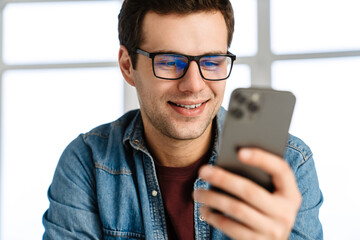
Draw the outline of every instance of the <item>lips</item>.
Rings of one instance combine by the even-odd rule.
[[[177,103],[169,101],[169,103],[175,106],[187,109],[189,110],[201,107],[204,104],[209,100],[198,103]]]
[[[189,102],[185,103],[186,102],[176,103],[168,101],[170,102],[168,102],[176,112],[184,116],[189,117],[194,117],[200,115],[203,111],[205,106],[208,101],[205,101],[198,103]]]
[[[200,107],[203,103],[196,104],[190,105],[185,105],[173,103],[174,104],[179,107],[180,107],[188,109],[194,109]]]

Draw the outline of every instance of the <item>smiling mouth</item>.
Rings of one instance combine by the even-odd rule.
[[[188,105],[177,104],[172,102],[169,102],[169,103],[178,107],[184,108],[189,110],[194,109],[199,107],[205,103],[208,101],[203,102],[198,104]]]

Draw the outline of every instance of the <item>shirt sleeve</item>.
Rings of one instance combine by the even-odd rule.
[[[289,238],[292,240],[319,240],[323,239],[322,225],[319,219],[319,210],[323,202],[323,196],[319,186],[319,184],[314,162],[313,155],[310,149],[305,145],[303,149],[299,149],[293,148],[290,155],[292,158],[296,158],[296,161],[293,161],[292,167],[295,174],[299,189],[302,195],[302,203],[298,212],[294,226]]]
[[[48,209],[43,216],[43,224],[45,228],[43,239],[102,239],[101,223],[99,217],[96,196],[95,177],[91,153],[90,149],[83,140],[82,136],[78,136],[65,150],[60,159],[51,184],[48,191],[48,197],[50,204]]]

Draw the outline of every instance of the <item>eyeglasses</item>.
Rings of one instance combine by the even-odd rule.
[[[186,73],[189,67],[191,61],[195,61],[198,65],[200,74],[204,79],[212,81],[218,81],[227,79],[230,75],[232,69],[233,63],[236,58],[237,57],[229,52],[226,54],[216,54],[196,56],[192,56],[180,54],[170,53],[150,53],[140,49],[136,49],[136,53],[143,55],[152,59],[153,72],[156,78],[171,80],[176,80],[182,78]]]

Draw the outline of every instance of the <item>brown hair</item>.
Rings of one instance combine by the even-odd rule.
[[[229,0],[124,0],[119,16],[118,31],[120,44],[126,47],[129,52],[132,62],[134,70],[136,66],[137,55],[135,52],[137,47],[139,47],[143,40],[142,31],[142,24],[145,14],[150,11],[160,14],[169,14],[173,13],[180,14],[189,14],[201,11],[220,11],[224,17],[226,23],[228,34],[228,47],[230,47],[234,30],[234,18],[232,6]]]

